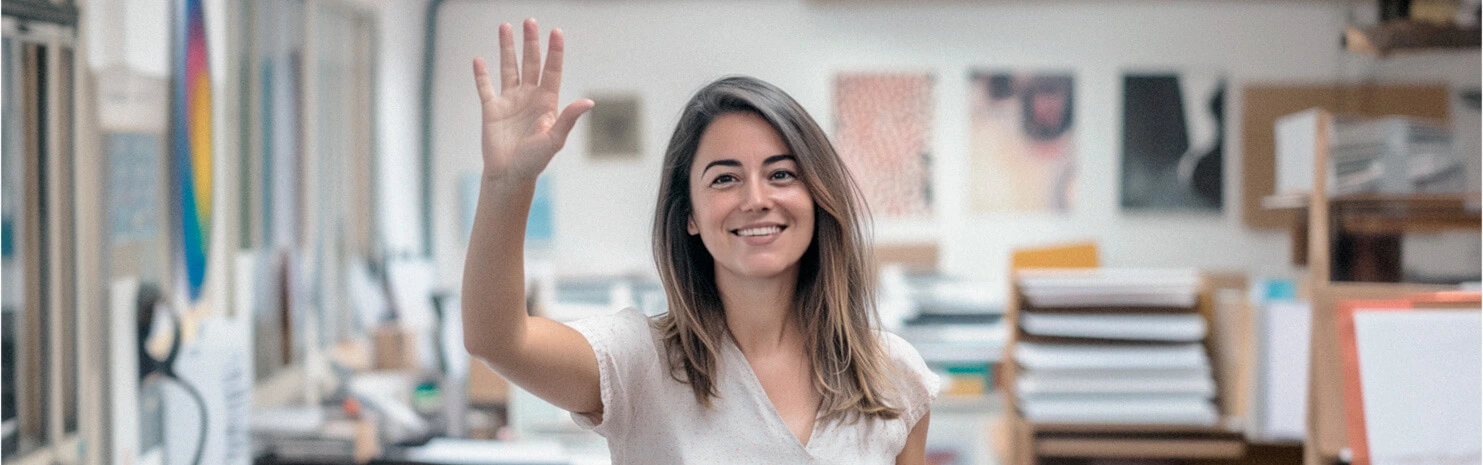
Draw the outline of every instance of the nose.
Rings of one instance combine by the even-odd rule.
[[[741,211],[767,211],[771,209],[773,202],[771,196],[770,188],[767,183],[757,182],[747,184],[744,197],[741,207]]]

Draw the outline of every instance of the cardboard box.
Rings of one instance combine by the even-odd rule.
[[[413,331],[395,324],[388,324],[377,328],[372,335],[374,350],[374,370],[418,370],[416,336]]]

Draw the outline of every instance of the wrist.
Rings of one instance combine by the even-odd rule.
[[[485,172],[481,178],[481,191],[497,194],[512,194],[524,192],[533,192],[537,181],[537,176],[524,176],[511,173],[495,173]]]
[[[513,169],[493,169],[486,167],[482,172],[481,183],[506,183],[515,184],[534,183],[541,173],[527,174],[521,173]]]

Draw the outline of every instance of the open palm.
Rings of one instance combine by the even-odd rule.
[[[539,51],[539,29],[535,19],[528,19],[523,23],[524,35],[523,63],[516,65],[512,25],[502,24],[499,29],[500,53],[500,89],[496,91],[483,59],[474,58],[473,69],[482,109],[482,148],[485,177],[533,180],[544,170],[556,152],[562,148],[577,119],[594,105],[591,100],[583,99],[572,103],[558,114],[557,109],[561,81],[564,41],[560,29],[551,31],[544,69]]]

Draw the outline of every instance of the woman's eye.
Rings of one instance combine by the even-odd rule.
[[[771,179],[776,181],[781,180],[795,179],[797,176],[794,172],[786,170],[781,170],[772,172]]]
[[[734,176],[727,174],[716,177],[712,182],[711,185],[715,186],[730,183],[735,181],[736,179]]]

